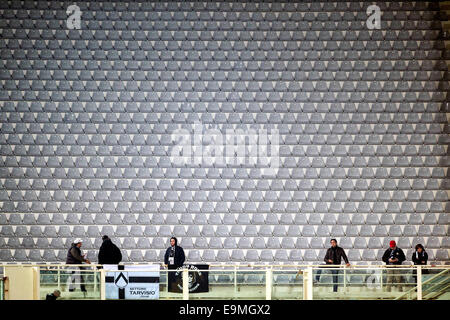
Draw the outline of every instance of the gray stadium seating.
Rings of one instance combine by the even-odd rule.
[[[97,249],[104,233],[123,246],[124,262],[159,261],[171,236],[177,236],[187,251],[188,262],[321,262],[331,237],[336,237],[354,262],[378,262],[390,239],[395,239],[403,250],[412,250],[418,242],[425,245],[433,262],[449,262],[448,218],[448,127],[446,95],[450,87],[441,31],[434,26],[438,8],[435,4],[377,2],[383,12],[383,29],[369,32],[361,22],[367,16],[364,2],[276,2],[257,5],[249,2],[185,3],[83,2],[82,32],[61,30],[61,22],[67,18],[65,2],[38,1],[34,3],[4,2],[0,4],[1,38],[0,115],[0,262],[19,261],[49,262],[64,261],[67,248],[76,237],[84,238],[86,248]],[[267,176],[259,164],[204,161],[179,165],[170,159],[175,143],[172,134],[180,127],[193,134],[195,121],[220,131],[254,128],[278,128],[280,135],[280,166],[274,176]],[[225,33],[216,28],[229,20],[235,23]],[[106,13],[117,10],[125,13],[109,20]],[[255,28],[242,27],[251,17]],[[280,276],[276,280],[283,283],[288,279]]]

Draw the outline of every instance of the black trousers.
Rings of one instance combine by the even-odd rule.
[[[335,269],[331,270],[330,270],[332,275],[333,283],[333,291],[336,292],[337,292],[338,288],[338,282],[339,270]],[[316,273],[316,281],[318,281],[320,280],[321,272],[322,274],[322,269],[318,269]]]

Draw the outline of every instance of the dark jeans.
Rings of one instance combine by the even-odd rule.
[[[334,270],[330,270],[332,275],[333,281],[333,291],[336,292],[337,292],[338,288],[338,280],[339,270],[335,269]],[[316,273],[316,281],[319,281],[322,271],[322,269],[318,269]]]

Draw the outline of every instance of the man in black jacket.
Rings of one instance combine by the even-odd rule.
[[[397,283],[398,289],[401,293],[402,289],[401,284],[403,281],[402,270],[395,269],[395,266],[400,265],[406,260],[406,258],[402,249],[396,246],[396,243],[393,239],[390,243],[390,247],[385,252],[382,258],[383,262],[385,262],[387,266],[392,266],[392,268],[387,270],[386,291],[390,292],[392,287],[394,283]]]
[[[171,267],[176,268],[183,266],[185,260],[185,256],[183,248],[177,245],[177,238],[173,237],[170,240],[170,245],[171,245],[166,251],[164,258],[164,262],[167,266]]]
[[[91,262],[83,255],[81,253],[82,239],[76,239],[72,244],[68,251],[66,260],[66,264],[75,265],[80,265],[84,262],[90,264]],[[82,292],[86,293],[86,290],[84,282],[84,278],[80,271],[78,270],[82,270],[82,267],[70,267],[69,270],[74,270],[69,278],[67,282],[68,286],[68,290],[71,292],[75,290],[74,284],[79,284]]]
[[[350,266],[350,264],[343,248],[337,246],[337,239],[331,239],[330,241],[331,247],[327,251],[324,260],[327,265],[340,265],[343,258],[347,266]],[[338,287],[338,280],[339,270],[335,269],[331,271],[333,278],[333,291],[337,293]],[[319,282],[320,277],[322,270],[318,269],[316,276],[316,282]]]
[[[58,290],[54,290],[54,292],[50,294],[47,294],[46,297],[46,301],[56,301],[60,296],[60,291]]]
[[[183,248],[177,245],[177,240],[174,236],[170,240],[170,247],[166,251],[164,258],[164,263],[168,268],[169,270],[173,270],[183,266],[185,260],[185,256]],[[169,286],[176,287],[176,273],[168,271],[168,280]]]
[[[99,250],[98,259],[98,263],[103,265],[104,264],[118,264],[120,263],[122,259],[122,255],[120,250],[111,240],[106,234],[102,238],[103,242]]]
[[[415,247],[415,251],[412,255],[412,260],[415,266],[416,265],[427,265],[428,257],[428,255],[424,248],[422,244],[417,244]],[[413,271],[414,278],[417,283],[417,271],[415,268]],[[422,274],[427,274],[429,273],[428,269],[423,269],[421,270]]]

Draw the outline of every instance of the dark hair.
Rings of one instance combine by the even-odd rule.
[[[421,248],[424,252],[425,250],[422,244],[417,244],[415,247],[416,252],[418,249],[419,248]]]
[[[334,239],[329,240],[331,241],[329,242],[334,241],[337,243],[337,240],[333,238]]]
[[[175,243],[175,246],[177,246],[177,238],[175,237],[171,237],[170,240],[174,239]]]
[[[110,238],[106,235],[103,235],[102,238],[102,240],[106,240]]]

